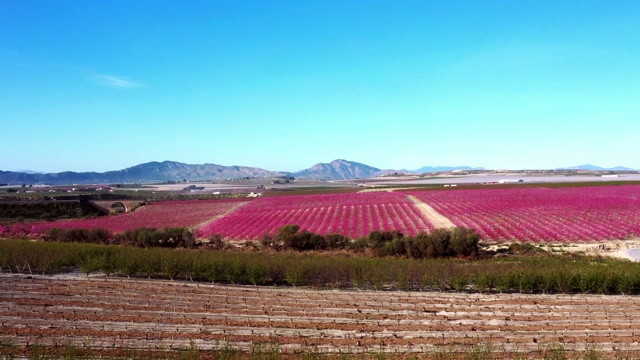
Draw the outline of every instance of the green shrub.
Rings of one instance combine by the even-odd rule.
[[[177,248],[175,247],[190,248],[195,247],[195,236],[188,228],[172,228],[168,227],[163,229],[147,228],[141,228],[125,231],[115,236],[114,241],[115,243],[141,247],[145,248],[158,247]]]
[[[267,277],[267,265],[261,262],[249,262],[247,265],[247,278],[250,283],[254,285],[262,285],[266,283]]]
[[[144,259],[136,252],[129,252],[121,251],[118,256],[117,262],[120,273],[121,273],[129,278],[135,277],[139,274],[143,267]]]
[[[145,260],[142,265],[142,270],[145,275],[150,279],[158,274],[161,270],[163,264],[159,253],[155,252],[151,252],[150,250],[146,250],[145,255],[146,255]]]
[[[225,264],[223,272],[227,281],[233,284],[238,284],[244,282],[246,277],[247,270],[244,262],[239,259],[233,259],[233,260]]]
[[[204,268],[204,277],[209,281],[213,283],[220,281],[224,274],[224,269],[221,261],[214,258],[211,258],[204,260],[203,264]]]
[[[108,230],[100,228],[88,230],[90,229],[73,228],[69,229],[51,228],[44,237],[45,241],[70,242],[92,243],[103,244],[108,242],[110,236]]]
[[[459,256],[478,256],[479,245],[480,236],[473,230],[463,227],[456,227],[451,232],[451,248],[454,253]]]
[[[298,262],[291,265],[286,269],[285,276],[287,283],[295,287],[299,286],[303,286],[307,284],[308,278],[307,279],[308,272],[308,268],[305,263]]]
[[[486,273],[475,274],[477,275],[473,278],[473,282],[475,289],[479,292],[483,292],[486,290],[491,293],[495,287],[497,278],[494,274]]]
[[[174,257],[163,259],[162,264],[162,271],[165,276],[169,277],[170,280],[174,280],[176,278],[181,274],[182,270],[182,265],[180,261]]]
[[[540,289],[540,282],[541,282],[539,274],[532,271],[527,271],[519,270],[515,272],[515,276],[517,283],[517,288],[520,293],[533,292]]]
[[[465,274],[459,274],[453,276],[451,283],[453,289],[459,292],[462,292],[466,290],[470,282],[468,276]]]
[[[118,266],[116,256],[111,253],[113,252],[106,252],[97,259],[98,265],[99,270],[104,274],[108,276],[112,275],[112,274],[118,270]]]
[[[324,238],[328,249],[346,249],[350,242],[349,238],[343,235],[339,234],[327,234]]]

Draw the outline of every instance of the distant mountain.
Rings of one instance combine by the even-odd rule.
[[[295,178],[302,179],[327,180],[343,180],[361,178],[368,178],[383,174],[386,172],[380,169],[356,162],[340,159],[327,163],[319,163],[307,169],[292,174]]]
[[[564,167],[559,169],[562,170],[579,170],[600,171],[637,171],[637,169],[633,169],[626,167],[619,166],[611,168],[605,168],[588,164],[582,164],[584,165],[580,165],[571,167]]]
[[[241,166],[225,166],[213,164],[204,164],[194,165],[171,161],[162,162],[151,162],[138,165],[121,170],[100,173],[96,172],[66,172],[43,174],[30,174],[22,172],[16,172],[0,171],[0,183],[17,184],[35,184],[40,183],[52,185],[75,184],[127,183],[173,181],[186,179],[194,181],[205,180],[221,180],[229,178],[258,177],[281,176],[287,173],[274,172],[258,168]]]
[[[413,171],[419,173],[444,172],[443,171],[466,170],[485,170],[484,168],[480,167],[475,167],[475,168],[467,166],[436,166],[434,167],[430,166],[426,166],[419,169]]]
[[[270,171],[254,167],[236,166],[225,166],[214,164],[187,164],[173,161],[151,162],[138,165],[120,170],[101,173],[97,172],[66,172],[42,174],[20,172],[0,171],[0,183],[17,184],[36,184],[40,183],[50,185],[83,184],[144,183],[186,180],[193,181],[234,179],[248,177],[253,177],[257,178],[290,175],[300,179],[331,180],[338,180],[362,178],[367,178],[390,172],[359,163],[343,160],[336,160],[329,163],[319,163],[307,169],[294,173]]]
[[[29,170],[19,170],[15,172],[30,174],[45,174],[45,172]]]
[[[325,180],[344,180],[374,177],[399,171],[395,170],[384,170],[356,162],[339,159],[328,163],[319,163],[307,169],[295,173],[271,171],[259,168],[242,166],[226,166],[208,163],[204,164],[189,164],[172,161],[152,162],[141,164],[120,170],[103,172],[74,172],[68,171],[57,173],[48,173],[0,171],[0,183],[13,185],[30,184],[64,185],[77,184],[145,183],[186,180],[193,181],[235,179],[247,177],[256,178],[290,175],[298,179]],[[486,170],[480,167],[458,166],[427,166],[413,171],[417,173],[425,173],[460,170]],[[637,171],[626,167],[618,167],[607,169],[587,164],[563,169],[568,170],[613,171]]]
[[[103,173],[112,178],[121,180],[115,182],[124,182],[128,179],[137,179],[141,182],[153,180],[180,180],[184,179],[196,181],[203,180],[221,180],[231,178],[254,177],[263,177],[284,175],[283,173],[275,172],[253,167],[239,166],[226,166],[206,163],[204,164],[188,164],[172,161],[165,161],[161,162],[151,162],[138,165],[118,171],[112,171]]]

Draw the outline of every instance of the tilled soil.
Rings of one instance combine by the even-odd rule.
[[[561,344],[567,351],[596,349],[601,352],[640,351],[640,297],[587,295],[478,294],[324,290],[240,286],[118,278],[34,277],[2,276],[0,280],[0,340],[17,345],[35,344],[48,345],[73,344],[95,348],[166,349],[195,346],[201,349],[232,347],[249,349],[257,343],[275,343],[282,351],[353,352],[394,352],[465,351],[479,344],[490,344],[495,352],[537,352]]]

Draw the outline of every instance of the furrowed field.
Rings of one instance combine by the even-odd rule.
[[[89,358],[114,358],[113,354],[122,354],[116,358],[191,359],[230,359],[224,349],[243,350],[254,355],[249,359],[334,359],[319,353],[334,353],[338,359],[359,358],[354,354],[371,353],[370,359],[400,359],[399,353],[411,353],[420,359],[637,359],[639,347],[637,340],[635,323],[640,319],[639,301],[637,297],[503,294],[498,295],[472,294],[353,291],[333,291],[306,289],[248,287],[190,284],[151,280],[106,279],[37,279],[6,278],[0,298],[1,341],[7,343],[7,354],[20,355],[26,344],[37,344],[53,353],[57,349],[93,350],[97,354]],[[82,356],[37,357],[33,348],[29,359],[87,359]],[[145,349],[165,349],[164,355],[145,356]],[[259,344],[272,347],[269,353],[259,353]],[[168,352],[184,350],[172,357]],[[620,314],[611,309],[628,309]]]
[[[343,354],[362,353],[385,355],[414,353],[422,359],[638,359],[637,323],[640,319],[640,265],[608,259],[562,257],[558,256],[501,258],[472,261],[457,259],[411,259],[354,257],[326,254],[268,254],[251,251],[202,251],[163,249],[142,249],[122,246],[5,240],[0,246],[0,353],[39,359],[88,359],[84,356],[44,357],[37,354],[68,350],[70,346],[96,354],[93,358],[117,358],[190,359],[223,359],[225,349],[231,348],[253,353],[251,359],[276,360],[278,356],[292,355],[291,359],[307,359],[326,353]],[[275,346],[271,356],[256,357],[255,344]],[[163,350],[163,356],[131,356],[147,349]],[[41,275],[78,267],[83,273]]]

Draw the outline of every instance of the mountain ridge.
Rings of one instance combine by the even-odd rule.
[[[345,159],[338,159],[328,163],[318,163],[307,169],[294,173],[293,176],[300,179],[323,180],[345,180],[361,178],[369,178],[384,173],[382,170],[371,166],[356,162],[344,160]]]
[[[486,170],[485,168],[481,167],[459,166],[426,166],[424,167],[423,167],[413,171],[414,172],[418,173],[422,173],[439,172],[445,171],[468,170]]]
[[[558,168],[558,170],[579,170],[602,171],[639,171],[636,169],[634,169],[622,166],[618,166],[610,168],[606,168],[593,165],[589,164],[584,164],[582,165],[574,166],[570,167],[566,167]]]
[[[327,163],[318,163],[306,169],[296,172],[274,171],[253,167],[233,165],[227,166],[210,163],[200,164],[188,164],[170,160],[156,161],[140,164],[123,169],[103,172],[79,172],[67,171],[56,173],[32,173],[4,171],[0,170],[0,183],[13,185],[28,184],[40,184],[57,185],[80,184],[131,183],[143,183],[187,180],[194,181],[216,181],[228,179],[292,176],[298,179],[313,180],[348,180],[362,178],[369,178],[402,171],[394,170],[384,170],[358,162],[341,159],[337,159]],[[486,170],[481,167],[457,166],[426,166],[411,172],[416,173],[425,173],[460,170],[477,171]],[[573,167],[556,169],[559,170],[623,171],[638,171],[627,167],[604,168],[586,164]]]
[[[204,164],[189,164],[166,160],[161,162],[156,161],[140,164],[123,169],[103,172],[74,172],[68,171],[56,173],[34,174],[0,171],[0,183],[17,184],[35,184],[42,183],[51,185],[74,184],[126,183],[157,182],[174,181],[186,179],[196,181],[208,180],[212,181],[233,178],[256,177],[285,176],[287,172],[275,172],[254,167],[236,166],[226,166],[208,163]]]

